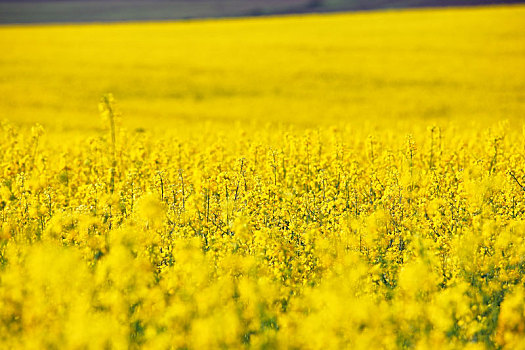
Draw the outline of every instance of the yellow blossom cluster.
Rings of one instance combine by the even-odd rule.
[[[471,129],[431,126],[424,130],[416,125],[406,135],[389,128],[354,127],[303,129],[277,126],[256,131],[234,126],[212,141],[204,134],[183,135],[183,130],[168,136],[120,130],[114,122],[113,101],[106,97],[101,112],[109,117],[109,132],[64,143],[37,126],[28,131],[4,122],[1,129],[0,238],[0,348],[114,348],[176,349],[249,348],[332,349],[347,348],[493,348],[516,349],[525,344],[525,241],[525,137],[506,123]]]

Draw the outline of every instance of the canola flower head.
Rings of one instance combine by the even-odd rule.
[[[165,203],[161,202],[157,194],[151,193],[146,193],[137,201],[136,208],[136,214],[139,219],[145,221],[149,223],[158,223],[162,222],[165,218],[166,214],[166,207]]]

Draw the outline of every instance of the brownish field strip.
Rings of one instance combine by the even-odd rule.
[[[513,3],[523,3],[525,0],[506,0],[502,1],[490,0],[170,0],[50,0],[0,0],[0,24],[19,23],[87,22],[127,21],[144,20],[170,20],[194,18],[206,18],[248,16],[279,14],[363,10],[390,8],[419,7],[430,6],[456,6]]]

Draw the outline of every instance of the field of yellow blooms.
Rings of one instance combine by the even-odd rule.
[[[0,54],[0,225],[0,349],[405,349],[525,349],[525,31],[523,6],[413,11],[173,23],[0,27],[0,46],[10,48]]]

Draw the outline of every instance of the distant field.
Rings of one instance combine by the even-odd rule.
[[[0,23],[36,23],[59,22],[98,22],[144,20],[159,20],[247,16],[334,11],[349,11],[392,8],[454,6],[513,3],[522,3],[524,0],[196,0],[65,0],[0,0]]]
[[[163,0],[143,1],[139,0],[121,1],[103,1],[99,0],[89,1],[59,1],[0,1],[0,23],[27,23],[50,22],[75,22],[108,21],[151,20],[184,19],[188,18],[254,15],[268,13],[285,12],[302,9],[308,6],[308,0],[225,0],[221,1],[205,0],[199,1],[187,0],[169,1]]]
[[[524,118],[525,103],[525,6],[364,13],[356,14],[314,15],[274,18],[194,21],[183,23],[162,23],[10,27],[0,27],[0,96],[0,116],[21,124],[43,123],[51,127],[59,125],[87,128],[97,127],[97,102],[104,92],[113,92],[120,103],[128,124],[135,127],[150,127],[154,125],[171,125],[185,121],[258,122],[276,122],[306,125],[386,118],[396,120],[415,118],[438,120],[463,119]]]

